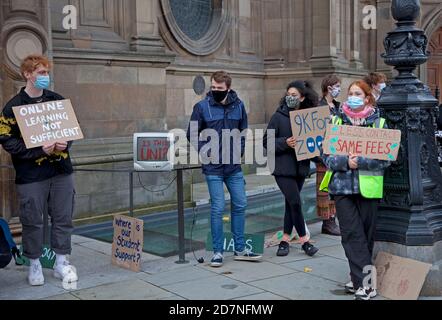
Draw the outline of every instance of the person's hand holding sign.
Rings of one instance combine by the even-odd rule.
[[[295,149],[296,145],[296,138],[294,137],[292,137],[288,139],[287,138],[286,142],[288,146],[294,149]]]
[[[66,150],[68,145],[67,142],[57,142],[55,145],[55,151],[62,152],[60,151],[64,151]]]
[[[358,169],[358,156],[357,156],[352,153],[350,153],[349,156],[348,164],[350,168],[350,169],[354,170]]]
[[[57,144],[54,143],[49,145],[44,145],[42,148],[45,153],[49,156],[54,153],[55,149],[55,145]]]

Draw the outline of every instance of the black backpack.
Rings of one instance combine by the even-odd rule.
[[[5,268],[10,262],[13,257],[16,262],[16,258],[21,256],[14,241],[11,234],[8,223],[4,219],[0,218],[0,268]]]

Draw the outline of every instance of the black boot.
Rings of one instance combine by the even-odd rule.
[[[339,236],[341,235],[339,227],[336,223],[335,218],[333,217],[327,220],[323,220],[322,229],[322,234],[326,234],[334,236]]]
[[[302,248],[307,255],[311,257],[312,257],[320,250],[314,246],[309,242],[307,242],[302,245]]]

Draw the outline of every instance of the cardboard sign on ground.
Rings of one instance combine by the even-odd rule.
[[[114,226],[114,236],[112,246],[112,264],[137,272],[140,270],[141,258],[143,247],[143,239],[144,241],[143,230],[144,222],[141,220],[124,216],[115,216],[113,224]]]
[[[394,300],[417,300],[419,296],[428,273],[430,271],[431,265],[417,261],[392,255],[381,251],[377,256],[375,264],[377,272],[377,287],[380,294],[385,297]]]
[[[289,112],[293,136],[297,139],[295,148],[297,159],[298,161],[315,158],[315,157],[320,156],[320,151],[324,138],[327,124],[330,120],[330,110],[328,106],[321,106],[321,107]]]
[[[83,134],[79,125],[70,100],[61,100],[57,101],[52,101],[36,104],[13,107],[13,111],[26,146],[28,149],[48,145],[55,142],[65,142],[83,139]]]
[[[358,156],[372,159],[396,161],[400,147],[401,139],[401,130],[380,129],[365,127],[327,124],[327,131],[324,143],[324,153],[330,155],[348,155],[352,153]]]

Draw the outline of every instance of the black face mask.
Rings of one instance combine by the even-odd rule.
[[[218,103],[222,103],[220,102],[224,101],[227,96],[229,91],[227,90],[225,91],[212,91],[212,93],[214,100]]]

